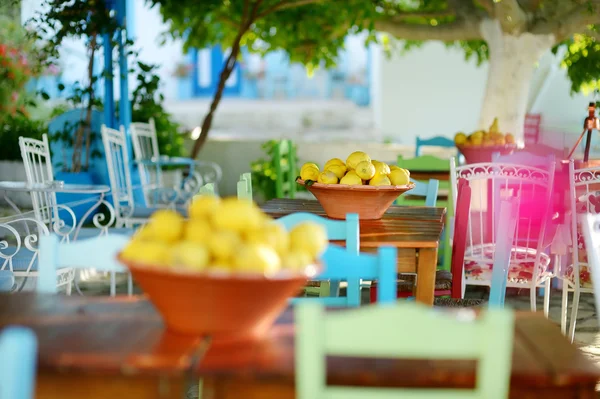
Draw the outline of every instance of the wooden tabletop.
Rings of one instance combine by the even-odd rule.
[[[17,324],[31,327],[35,331],[39,341],[39,373],[59,372],[109,375],[120,376],[192,373],[203,378],[224,378],[229,380],[282,386],[293,395],[294,387],[294,318],[291,308],[282,314],[263,342],[227,348],[210,347],[208,341],[197,338],[174,335],[164,330],[161,320],[154,308],[144,297],[118,298],[38,295],[28,294],[0,295],[0,327]],[[517,313],[515,327],[511,384],[511,391],[540,393],[540,389],[555,389],[559,392],[575,389],[590,391],[600,378],[600,370],[562,336],[558,327],[538,313]],[[352,385],[395,386],[442,386],[473,387],[475,376],[475,363],[470,361],[434,361],[355,359],[331,357],[328,361],[328,377],[330,382]],[[443,332],[433,331],[425,339],[444,339]]]
[[[444,223],[445,208],[400,206],[392,206],[380,220],[360,220],[360,240],[361,248],[375,248],[385,245],[392,245],[398,248],[437,248],[440,238]],[[316,201],[306,200],[277,199],[269,201],[261,207],[270,216],[277,218],[296,212],[306,212],[324,216],[325,214],[320,204]]]

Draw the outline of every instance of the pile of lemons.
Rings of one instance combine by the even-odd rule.
[[[252,273],[271,275],[284,269],[294,272],[303,272],[306,267],[314,264],[327,246],[328,242],[326,231],[323,226],[312,222],[300,223],[288,232],[285,228],[260,210],[253,202],[232,197],[223,199],[215,196],[199,196],[194,199],[189,208],[189,220],[172,210],[159,210],[152,215],[148,223],[138,230],[121,254],[123,260],[143,265],[198,272]]]
[[[454,140],[457,147],[484,147],[503,146],[507,144],[514,144],[515,142],[514,136],[510,133],[504,134],[499,131],[498,120],[496,117],[493,123],[487,131],[483,130],[478,130],[467,136],[464,132],[460,132],[455,135]]]
[[[410,172],[406,169],[400,168],[395,165],[391,166],[383,162],[372,160],[368,154],[360,151],[356,151],[349,155],[345,162],[338,158],[334,158],[327,161],[321,171],[316,163],[305,163],[301,169],[300,178],[305,181],[309,180],[325,184],[337,184],[353,186],[358,185],[383,186],[402,186],[410,183]]]

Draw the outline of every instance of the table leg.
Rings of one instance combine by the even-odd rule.
[[[418,253],[417,268],[416,295],[416,300],[419,302],[429,306],[433,305],[434,296],[437,261],[437,248],[428,248],[424,249],[420,249]]]

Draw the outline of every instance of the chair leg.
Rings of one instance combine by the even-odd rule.
[[[70,280],[67,285],[66,290],[66,295],[71,297],[72,291],[73,280]]]
[[[535,283],[532,283],[532,285],[530,289],[530,307],[532,312],[536,312],[537,310],[537,292]]]
[[[132,277],[131,273],[128,273],[128,295],[131,296],[132,296],[133,292],[133,288]]]
[[[551,283],[552,279],[548,278],[545,283],[544,292],[544,305],[543,312],[544,310],[544,315],[547,319],[549,316],[550,297],[551,289]]]
[[[574,337],[576,325],[580,295],[580,291],[579,287],[575,286],[574,289],[574,294],[572,306],[570,323],[569,332],[569,338],[572,344],[573,340],[574,342]]]
[[[561,331],[563,335],[566,335],[566,328],[568,308],[568,286],[569,286],[568,282],[563,280],[562,283],[562,292],[561,315]]]

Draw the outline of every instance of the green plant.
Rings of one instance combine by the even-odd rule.
[[[31,119],[25,115],[17,113],[18,114],[6,116],[0,126],[0,151],[0,160],[18,161],[22,159],[19,150],[19,138],[20,136],[41,140],[43,134],[48,132],[48,128],[45,122]]]
[[[252,182],[253,192],[262,196],[265,201],[276,198],[275,188],[276,172],[274,156],[275,147],[279,140],[271,140],[264,143],[261,147],[267,156],[256,160],[251,163]],[[298,185],[296,191],[306,191],[305,187]]]

